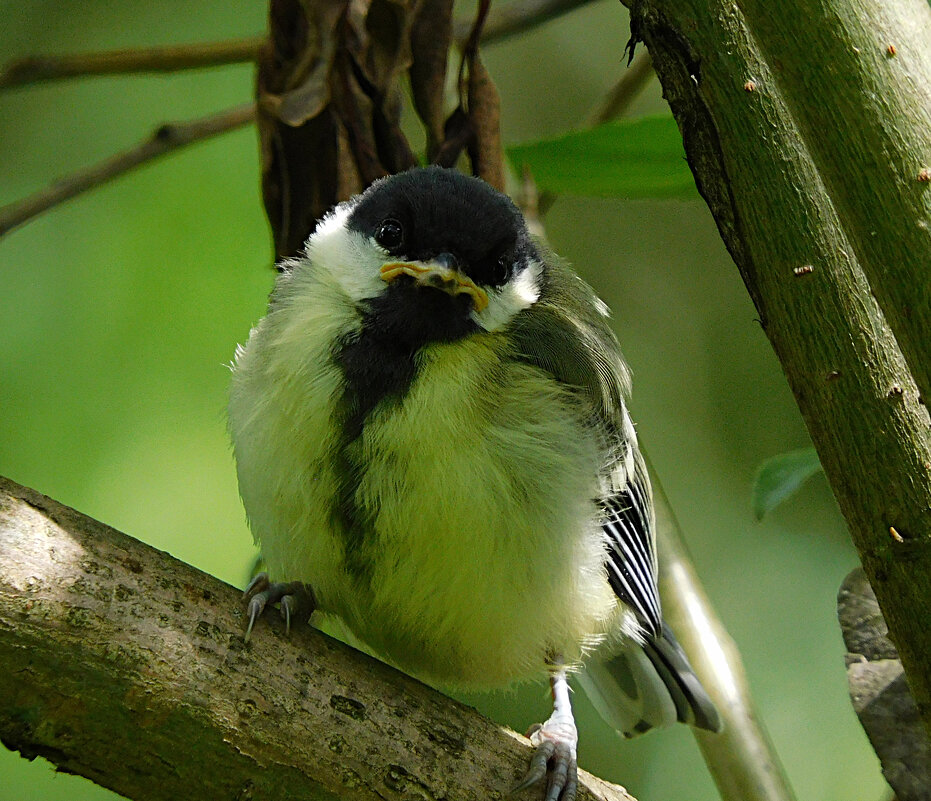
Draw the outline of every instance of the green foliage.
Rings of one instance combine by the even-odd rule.
[[[802,484],[822,468],[814,448],[806,448],[777,455],[762,463],[755,478],[753,490],[753,507],[756,518],[760,521],[767,512],[771,511],[798,490]]]
[[[589,129],[509,147],[507,153],[518,172],[527,166],[540,190],[565,195],[628,198],[696,198],[695,184],[686,162],[680,134],[673,118],[668,115],[655,115],[609,122]]]

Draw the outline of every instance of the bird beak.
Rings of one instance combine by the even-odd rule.
[[[450,259],[438,258],[427,261],[392,262],[383,264],[380,270],[382,280],[389,283],[401,275],[407,275],[413,278],[418,285],[437,288],[453,296],[466,293],[472,297],[474,309],[480,313],[488,304],[488,294],[467,276],[450,266]]]

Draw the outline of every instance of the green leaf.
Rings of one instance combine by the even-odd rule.
[[[753,489],[753,506],[755,515],[758,520],[798,490],[803,483],[822,468],[814,448],[807,448],[778,455],[763,462],[758,470]]]
[[[650,116],[606,123],[593,128],[508,148],[508,156],[519,174],[526,165],[540,190],[567,195],[634,198],[697,198],[694,180],[686,162],[680,134],[672,116]]]

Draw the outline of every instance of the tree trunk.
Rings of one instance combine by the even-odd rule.
[[[782,364],[887,621],[926,726],[931,724],[931,543],[931,433],[923,398],[931,397],[931,282],[929,276],[931,117],[931,10],[925,0],[887,0],[881,3],[850,0],[787,0],[775,6],[762,0],[735,3],[718,0],[625,0],[631,9],[634,35],[645,41],[681,131],[694,175],[759,312],[760,321]]]

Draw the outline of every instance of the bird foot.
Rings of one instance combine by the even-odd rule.
[[[308,620],[316,606],[312,588],[301,582],[271,583],[266,572],[260,572],[253,578],[245,589],[243,597],[246,602],[249,620],[244,640],[249,641],[256,621],[267,605],[279,603],[281,615],[286,624],[286,632],[290,634],[291,618],[298,616],[304,620]]]
[[[523,779],[512,791],[512,794],[530,787],[546,778],[545,801],[574,801],[578,787],[577,752],[578,734],[571,712],[567,715],[563,711],[555,710],[553,714],[544,724],[536,724],[528,731],[527,736],[535,747],[528,771]]]

